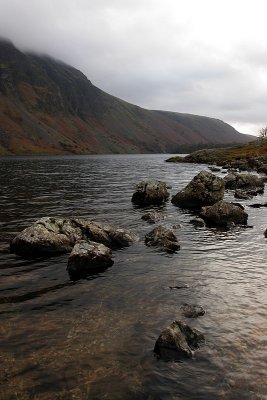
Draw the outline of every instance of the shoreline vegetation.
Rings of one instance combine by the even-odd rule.
[[[217,148],[198,150],[191,153],[183,157],[181,156],[173,156],[166,160],[166,162],[181,163],[179,162],[188,163],[195,163],[212,164],[232,168],[238,168],[242,170],[256,170],[259,172],[266,172],[260,170],[263,168],[267,169],[267,139],[260,139],[244,144],[223,148]]]

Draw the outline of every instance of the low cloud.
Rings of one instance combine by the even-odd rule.
[[[257,134],[259,127],[267,123],[265,104],[267,100],[267,39],[264,31],[267,6],[265,0],[258,0],[254,3],[237,0],[233,3],[229,0],[215,2],[211,0],[167,0],[163,3],[158,0],[115,0],[111,2],[107,0],[49,0],[45,2],[13,0],[3,0],[1,4],[0,25],[0,35],[9,38],[21,49],[47,53],[68,63],[81,70],[97,86],[111,94],[133,103],[149,109],[159,109],[199,114],[222,119],[247,133]]]

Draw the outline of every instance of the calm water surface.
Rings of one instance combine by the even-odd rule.
[[[247,206],[251,203],[267,201],[265,195],[242,203],[248,212],[250,229],[236,228],[226,232],[193,227],[189,222],[194,214],[176,207],[169,202],[159,209],[165,216],[164,225],[171,226],[179,223],[183,226],[176,231],[182,249],[171,256],[146,247],[143,238],[153,227],[140,219],[144,210],[132,206],[131,199],[135,184],[143,178],[162,179],[172,186],[172,194],[183,188],[205,166],[165,163],[166,155],[129,156],[20,157],[0,159],[0,361],[0,400],[104,399],[117,400],[139,399],[154,400],[230,399],[241,400],[267,399],[267,347],[266,240],[263,233],[267,226],[266,208],[254,209]],[[9,241],[20,231],[42,216],[72,216],[104,221],[133,230],[140,236],[140,241],[128,248],[114,252],[114,265],[103,273],[74,282],[70,280],[66,270],[67,255],[30,261],[9,253]],[[178,363],[160,361],[153,354],[153,348],[159,333],[175,319],[182,319],[205,334],[206,343],[195,355],[193,359]],[[181,316],[180,307],[185,302],[202,305],[206,310],[205,316],[191,320]],[[225,199],[233,200],[233,193],[228,192]],[[186,286],[181,289],[170,289],[170,286]]]

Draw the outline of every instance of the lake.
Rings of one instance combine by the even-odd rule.
[[[267,399],[267,284],[266,240],[263,233],[267,227],[266,208],[250,208],[249,204],[267,201],[265,194],[242,202],[249,216],[248,222],[253,228],[235,227],[228,231],[195,227],[190,222],[195,213],[173,206],[169,200],[164,206],[156,207],[165,217],[163,224],[170,227],[176,224],[182,225],[176,232],[182,250],[170,255],[144,245],[144,235],[155,227],[140,219],[146,209],[135,207],[131,202],[135,184],[146,178],[161,179],[171,186],[171,195],[182,189],[195,175],[208,166],[193,164],[173,164],[164,162],[168,155],[105,155],[97,156],[20,157],[0,158],[0,338],[0,400],[106,399],[111,400],[212,400],[217,399],[246,400]],[[114,265],[104,272],[75,281],[70,280],[66,268],[68,255],[62,255],[48,259],[28,260],[9,253],[9,243],[16,234],[42,216],[84,217],[98,221],[103,221],[132,230],[139,235],[140,240],[132,246],[113,252]],[[157,359],[153,352],[155,342],[162,330],[178,318],[201,331],[205,336],[205,345],[195,352],[193,359],[176,362],[167,362]],[[193,319],[183,318],[180,308],[184,302],[203,306],[206,311],[204,316]],[[234,201],[233,191],[225,194],[225,200]]]

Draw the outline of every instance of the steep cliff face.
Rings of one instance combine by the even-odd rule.
[[[186,114],[146,110],[109,95],[96,87],[78,70],[61,62],[48,57],[34,54],[24,54],[8,41],[0,40],[0,154],[53,154],[74,153],[78,154],[109,153],[178,152],[182,149],[192,145],[207,145],[249,141],[252,138],[239,133],[229,125],[217,119]]]

